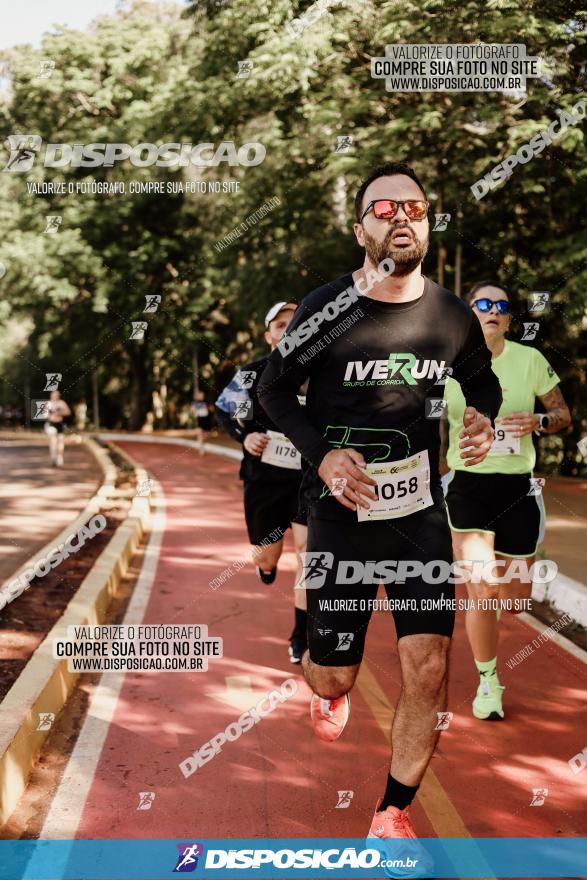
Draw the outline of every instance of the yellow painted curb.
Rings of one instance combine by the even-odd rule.
[[[67,672],[67,659],[57,660],[52,657],[53,639],[67,637],[67,627],[103,622],[109,604],[128,568],[129,563],[149,522],[150,504],[148,497],[134,497],[128,517],[118,528],[71,600],[61,617],[35,651],[22,672],[0,705],[0,826],[4,825],[12,813],[26,786],[33,763],[51,729],[39,731],[40,713],[50,713],[57,717],[72,691],[79,674]],[[93,443],[104,457],[116,472],[105,451]],[[146,478],[146,473],[137,468],[137,480]],[[49,544],[49,550],[59,543],[60,536]],[[69,536],[75,526],[71,525],[62,535]]]

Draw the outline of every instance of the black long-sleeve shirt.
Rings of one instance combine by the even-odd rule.
[[[460,383],[467,403],[494,420],[502,401],[500,385],[491,368],[491,358],[478,321],[468,305],[426,277],[422,297],[405,303],[382,302],[360,294],[353,285],[351,273],[316,289],[303,300],[278,348],[272,352],[256,393],[271,419],[312,465],[303,479],[306,501],[319,516],[349,520],[357,517],[331,496],[320,499],[324,486],[316,472],[325,454],[333,448],[352,447],[363,453],[366,461],[397,461],[426,449],[429,453],[431,486],[438,485],[439,419],[427,417],[439,405],[428,402],[443,399],[445,371]],[[297,390],[308,379],[306,407],[298,405]]]

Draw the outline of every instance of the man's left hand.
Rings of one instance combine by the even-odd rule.
[[[465,461],[465,467],[470,467],[483,461],[489,451],[494,438],[494,432],[489,418],[477,411],[475,407],[469,406],[465,409],[463,420],[464,427],[459,436],[461,441],[459,445],[461,458]]]

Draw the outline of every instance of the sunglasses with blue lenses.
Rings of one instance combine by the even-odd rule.
[[[495,301],[488,298],[478,298],[470,305],[477,308],[480,313],[489,313],[494,305],[495,305],[499,314],[504,315],[509,314],[511,310],[509,301],[503,299]]]

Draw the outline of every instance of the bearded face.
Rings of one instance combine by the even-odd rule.
[[[372,235],[365,229],[363,230],[366,253],[372,264],[376,266],[384,259],[390,258],[394,261],[395,267],[393,275],[397,277],[408,275],[422,262],[427,252],[429,243],[428,234],[424,239],[419,238],[413,226],[405,219],[393,224],[386,232],[383,238],[379,239]]]
[[[420,219],[411,219],[406,212],[406,202],[425,200],[425,195],[421,188],[411,177],[400,173],[376,178],[365,190],[362,200],[362,210],[366,211],[353,227],[359,244],[365,248],[367,257],[373,266],[378,266],[384,259],[392,259],[395,265],[394,276],[401,277],[410,274],[421,264],[428,250],[429,238],[429,224],[427,214]],[[398,202],[396,215],[389,217],[376,217],[373,209],[369,210],[368,206],[378,200],[389,200]]]

